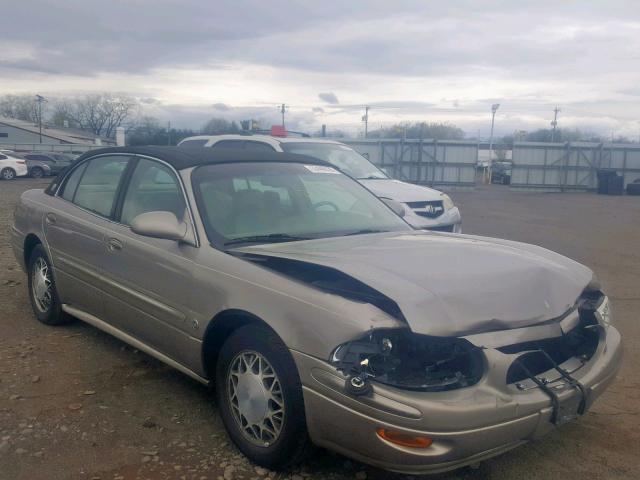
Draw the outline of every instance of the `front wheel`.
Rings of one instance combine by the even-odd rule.
[[[38,320],[42,323],[48,325],[58,325],[66,323],[70,321],[70,317],[62,310],[61,306],[55,285],[52,266],[42,245],[37,245],[31,254],[28,265],[28,286],[29,296],[33,310]]]
[[[13,180],[16,176],[16,171],[11,168],[7,168],[9,167],[3,169],[0,173],[0,177],[5,180]]]
[[[278,469],[297,463],[302,459],[310,443],[307,434],[302,390],[296,366],[287,348],[273,331],[264,326],[248,325],[237,330],[227,339],[220,352],[216,368],[216,396],[222,419],[231,438],[240,450],[252,461],[264,467]]]

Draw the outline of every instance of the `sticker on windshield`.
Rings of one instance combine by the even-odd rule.
[[[309,171],[314,173],[335,174],[339,174],[339,172],[335,169],[331,167],[327,166],[317,165],[304,165],[305,168]]]

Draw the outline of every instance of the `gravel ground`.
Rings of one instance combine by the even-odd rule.
[[[295,471],[276,473],[253,467],[229,442],[208,389],[81,321],[61,328],[50,328],[36,323],[26,296],[26,278],[14,259],[9,246],[8,227],[16,201],[23,190],[45,185],[46,181],[18,180],[0,183],[0,431],[0,479],[225,479],[291,478],[372,479],[402,478],[321,450]],[[583,476],[593,479],[638,479],[640,474],[640,324],[636,311],[640,308],[640,199],[631,197],[605,197],[587,194],[520,194],[497,186],[453,194],[463,211],[465,232],[507,238],[538,244],[565,254],[594,268],[613,300],[615,322],[625,337],[625,362],[617,380],[587,415],[540,440],[483,463],[476,469],[464,469],[431,479],[566,479],[570,476]]]

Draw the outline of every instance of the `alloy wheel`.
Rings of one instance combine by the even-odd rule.
[[[11,180],[15,177],[15,173],[12,169],[8,168],[2,171],[2,175],[3,179],[7,180]]]
[[[53,301],[51,271],[48,265],[44,258],[38,257],[33,265],[32,274],[32,293],[37,309],[44,313],[48,311],[51,307]]]

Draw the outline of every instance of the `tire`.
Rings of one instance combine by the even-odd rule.
[[[31,304],[36,317],[41,323],[52,326],[68,323],[72,318],[62,310],[55,284],[52,266],[43,247],[39,244],[33,250],[29,259],[28,266],[28,291]],[[46,274],[44,275],[48,281],[45,286],[39,281],[44,280],[38,278],[38,271],[42,272],[46,266]],[[42,299],[45,297],[43,288],[48,292],[49,301],[46,302]]]
[[[43,178],[44,176],[44,171],[42,168],[38,167],[33,167],[30,172],[30,176],[33,178]]]
[[[286,346],[272,330],[264,326],[256,325],[247,325],[233,332],[224,344],[219,354],[216,366],[216,395],[218,407],[225,426],[232,440],[243,454],[256,464],[271,469],[281,469],[298,463],[303,459],[311,444],[307,433],[302,389],[296,366]],[[280,429],[276,438],[267,430],[257,426],[258,424],[270,426],[272,431],[278,431],[277,413],[272,414],[275,421],[267,421],[266,415],[260,421],[249,426],[252,412],[251,407],[259,413],[254,416],[261,417],[261,411],[279,410],[276,400],[269,399],[264,402],[261,396],[244,395],[245,401],[241,403],[242,391],[247,392],[247,384],[266,386],[262,391],[258,386],[258,392],[272,392],[271,397],[282,401]],[[244,373],[254,379],[248,382],[240,379],[244,374],[238,373],[243,365],[251,364],[251,372],[248,367]],[[247,407],[246,427],[241,428],[240,406]],[[256,382],[255,369],[262,371],[267,377]],[[263,360],[256,360],[258,367],[250,361],[252,355],[259,355]],[[276,377],[271,381],[268,366]],[[260,438],[256,438],[255,428],[259,428]],[[258,399],[258,402],[247,402],[247,398]],[[237,394],[234,399],[233,392],[234,388]]]
[[[4,180],[12,180],[16,178],[16,173],[14,169],[8,167],[3,169],[0,173],[0,177]]]

